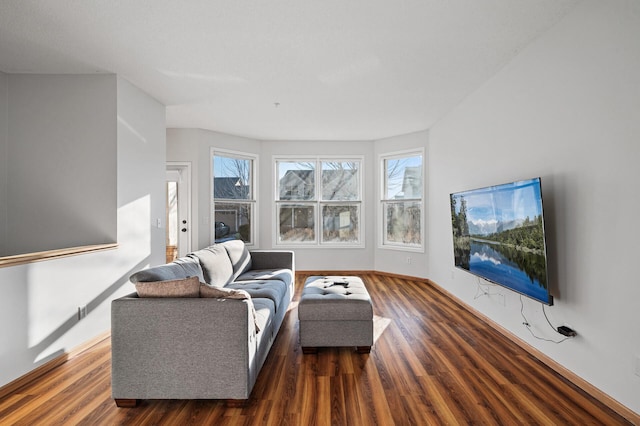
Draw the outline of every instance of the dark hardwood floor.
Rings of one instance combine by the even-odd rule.
[[[136,408],[117,408],[110,396],[110,343],[107,339],[36,380],[0,400],[0,424],[5,425],[277,425],[536,425],[621,425],[630,423],[547,367],[451,299],[427,283],[374,274],[362,275],[373,300],[375,317],[375,343],[370,354],[357,354],[353,348],[321,348],[316,355],[303,355],[298,343],[297,302],[306,275],[298,274],[296,296],[277,339],[261,372],[248,404],[242,408],[227,408],[223,402],[210,400],[145,400]]]

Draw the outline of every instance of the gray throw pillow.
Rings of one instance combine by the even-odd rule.
[[[243,241],[239,240],[231,240],[222,243],[226,250],[233,266],[233,276],[232,281],[245,272],[251,269],[252,264],[250,252]]]
[[[158,281],[177,280],[185,278],[192,274],[186,274],[183,268],[179,265],[174,263],[169,264],[161,265],[139,271],[131,275],[129,279],[132,283]]]
[[[214,245],[192,253],[192,256],[196,256],[200,263],[206,283],[213,286],[222,287],[231,281],[233,277],[233,266],[225,248],[220,244],[214,244]]]

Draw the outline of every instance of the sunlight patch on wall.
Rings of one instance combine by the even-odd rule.
[[[127,252],[133,252],[137,254],[137,261],[147,256],[151,253],[151,228],[154,224],[151,223],[151,196],[147,194],[129,203],[122,206],[118,209],[118,246]]]
[[[140,133],[129,123],[119,115],[118,115],[117,119],[118,123],[125,127],[133,135],[142,142],[146,144],[147,143],[147,139]]]

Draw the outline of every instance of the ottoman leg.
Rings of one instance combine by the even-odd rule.
[[[366,354],[370,353],[371,349],[371,346],[357,346],[356,349],[357,353],[362,354]]]
[[[139,401],[138,399],[126,399],[116,398],[115,401],[117,407],[124,408],[133,408],[137,406]]]

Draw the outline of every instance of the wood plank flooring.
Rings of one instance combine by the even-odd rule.
[[[296,296],[247,405],[241,408],[227,408],[221,401],[203,400],[144,400],[137,408],[117,408],[110,395],[110,343],[107,339],[29,384],[0,400],[0,425],[323,425],[624,425],[630,423],[561,377],[435,288],[427,283],[375,274],[362,275],[374,303],[375,325],[375,342],[370,354],[357,354],[353,348],[324,348],[314,355],[303,355],[298,342],[297,303],[306,274],[298,274]]]

